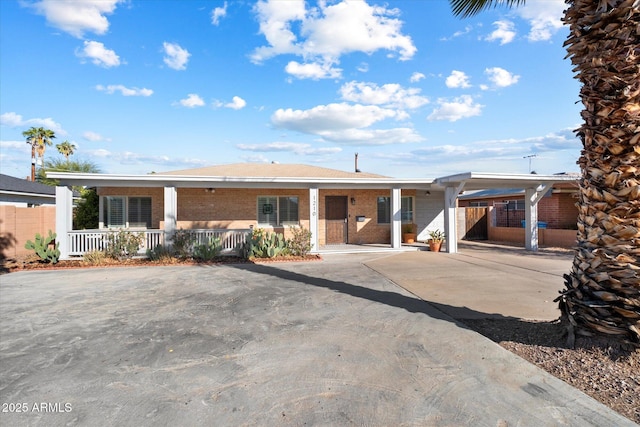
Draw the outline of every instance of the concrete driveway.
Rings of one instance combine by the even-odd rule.
[[[626,426],[635,424],[580,392],[480,336],[365,265],[390,256],[370,255],[329,255],[322,262],[249,265],[95,269],[12,273],[0,277],[0,426],[84,426],[197,426],[361,425],[376,426]]]

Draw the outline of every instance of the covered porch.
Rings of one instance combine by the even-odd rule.
[[[446,252],[457,253],[458,232],[456,224],[457,197],[463,190],[524,187],[526,206],[526,250],[536,251],[538,247],[537,203],[556,182],[575,181],[575,177],[560,175],[525,175],[466,173],[433,179],[399,179],[350,173],[345,177],[266,177],[187,175],[174,174],[118,175],[50,172],[49,177],[60,180],[60,185],[56,189],[56,231],[60,245],[61,259],[81,255],[100,243],[108,229],[92,230],[72,230],[73,209],[71,185],[102,188],[135,189],[139,192],[153,189],[160,196],[155,199],[159,228],[137,230],[145,233],[145,249],[158,244],[170,244],[172,235],[180,228],[180,214],[185,208],[179,199],[179,191],[195,189],[200,196],[190,198],[186,203],[196,206],[204,202],[204,198],[222,194],[227,190],[234,190],[236,195],[220,203],[220,209],[231,209],[237,195],[246,193],[253,217],[240,222],[241,226],[200,228],[194,229],[198,234],[238,232],[241,237],[253,227],[260,227],[259,218],[262,212],[256,213],[255,194],[296,194],[297,223],[311,231],[311,252],[370,250],[414,250],[414,246],[403,246],[401,237],[403,222],[402,195],[411,194],[413,211],[411,221],[417,228],[419,241],[427,240],[429,231],[443,229],[446,236]],[[337,247],[327,244],[327,200],[337,194],[347,202],[343,220],[347,234],[364,237],[365,226],[374,226],[387,231],[383,242],[348,238]],[[387,220],[380,222],[380,212],[371,201],[385,199]],[[237,245],[238,236],[231,240]]]

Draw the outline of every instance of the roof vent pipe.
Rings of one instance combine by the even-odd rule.
[[[360,173],[361,172],[359,168],[358,167],[358,153],[355,153],[355,171],[356,173]]]

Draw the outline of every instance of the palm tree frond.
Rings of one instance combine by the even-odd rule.
[[[502,6],[503,5],[510,8],[519,6],[524,4],[527,0],[449,0],[453,14],[463,18],[474,16],[482,11],[492,7]]]

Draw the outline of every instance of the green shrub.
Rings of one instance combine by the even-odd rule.
[[[131,258],[137,254],[144,240],[144,232],[137,233],[129,232],[131,231],[121,229],[117,232],[112,232],[107,235],[107,246],[106,253],[108,257],[119,260]]]
[[[55,240],[57,235],[50,230],[48,236],[44,237],[37,233],[36,232],[35,241],[28,240],[25,245],[25,248],[29,250],[34,250],[37,255],[44,261],[54,264],[58,262],[60,256],[59,243],[56,243]]]
[[[312,246],[311,241],[312,233],[308,230],[303,227],[292,227],[291,230],[293,236],[287,240],[287,245],[289,250],[292,255],[299,256],[306,256],[310,251]]]
[[[220,254],[222,247],[220,242],[220,238],[212,237],[208,243],[195,246],[193,252],[193,258],[197,260],[205,261],[209,261],[215,258]]]

